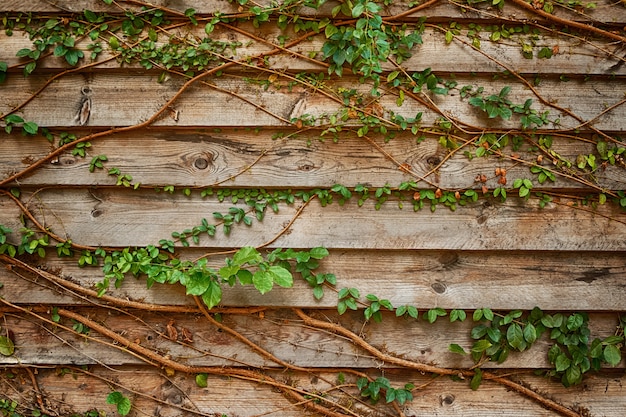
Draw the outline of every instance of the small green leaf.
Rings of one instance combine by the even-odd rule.
[[[274,281],[272,276],[270,273],[263,271],[259,270],[254,273],[252,282],[255,288],[262,294],[264,294],[272,290]]]
[[[476,370],[475,368],[475,373],[471,380],[470,385],[471,389],[476,391],[479,387],[482,381],[482,372],[478,367]]]
[[[611,344],[604,347],[604,359],[609,365],[614,366],[618,365],[621,360],[621,354],[620,349],[616,346]]]
[[[13,341],[9,338],[5,336],[0,336],[0,353],[4,356],[10,356],[14,354],[15,347]]]
[[[27,122],[23,124],[23,128],[25,132],[31,135],[33,135],[37,134],[38,130],[38,125],[34,122],[30,121],[32,122]]]
[[[219,284],[215,281],[211,281],[211,283],[207,289],[202,295],[203,302],[207,305],[207,308],[211,309],[217,305],[221,302],[222,294],[222,290]]]
[[[272,266],[268,269],[267,273],[271,275],[274,283],[280,286],[285,288],[289,288],[293,286],[293,277],[291,273],[286,269],[280,266]]]
[[[202,373],[196,375],[195,380],[198,387],[202,388],[206,388],[208,385],[207,381],[208,379],[208,374],[204,373]]]
[[[448,347],[449,351],[453,353],[462,354],[467,354],[467,353],[464,349],[464,348],[457,344],[450,344]]]
[[[323,259],[323,258],[328,256],[329,252],[326,248],[322,247],[316,247],[312,249],[311,249],[309,253],[312,258],[317,259]]]

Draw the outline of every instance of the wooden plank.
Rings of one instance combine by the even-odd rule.
[[[472,8],[465,4],[461,7],[456,6],[451,2],[438,2],[410,15],[405,19],[413,19],[423,16],[436,19],[442,17],[464,18],[475,19],[479,18],[488,19],[495,16],[507,19],[523,19],[537,16],[531,14],[525,9],[520,8],[509,2],[503,10],[492,7],[490,3],[484,4],[474,4]],[[95,0],[8,0],[0,4],[0,11],[54,13],[70,12],[79,13],[85,9],[99,12],[120,13],[120,8],[113,6],[107,6],[103,2]],[[593,3],[596,7],[592,8],[574,7],[569,8],[556,3],[554,7],[556,16],[581,21],[591,21],[611,23],[626,22],[623,11],[618,5],[608,0],[601,0]],[[217,0],[191,0],[179,1],[155,0],[148,3],[152,5],[163,7],[182,13],[189,8],[194,8],[198,14],[211,14],[218,10],[223,14],[239,12],[238,5]],[[384,16],[396,15],[405,12],[414,6],[408,6],[413,3],[408,0],[395,1],[380,12]],[[299,13],[307,15],[330,16],[332,8],[339,3],[334,1],[328,1],[317,10],[306,7],[299,8]],[[139,10],[140,6],[118,1],[124,9]],[[271,2],[264,0],[254,3],[266,7]]]
[[[561,75],[561,74],[586,76],[597,75],[605,76],[626,75],[626,68],[618,48],[609,40],[596,40],[592,42],[583,42],[578,38],[542,32],[538,35],[513,35],[508,42],[492,42],[488,39],[491,33],[486,31],[481,34],[480,51],[472,48],[470,38],[462,34],[449,44],[445,41],[445,29],[429,25],[422,35],[423,43],[413,48],[411,57],[402,63],[402,67],[410,72],[429,68],[437,72],[451,72],[450,62],[454,62],[453,70],[457,73],[500,73],[508,69],[522,74]],[[257,35],[259,29],[254,28],[250,22],[237,25],[238,30],[252,34],[248,36],[225,27],[218,27],[211,35],[210,39],[235,46],[225,49],[223,56],[249,64],[249,57],[268,52],[277,46],[283,45],[285,40],[298,39],[301,34],[269,27],[263,33],[264,42],[259,41]],[[288,50],[301,55],[295,56],[286,51],[269,58],[270,67],[276,71],[288,71],[293,74],[305,71],[326,71],[326,67],[303,58],[313,54],[318,61],[323,58],[320,52],[326,40],[325,35],[319,34],[299,43]],[[0,53],[0,61],[5,61],[11,68],[29,62],[15,56],[22,48],[33,49],[32,42],[27,33],[16,31],[11,37],[0,32],[0,43],[4,46]],[[89,68],[89,72],[119,69],[120,65],[117,61],[109,59],[114,56],[104,40],[105,51],[97,58],[104,63]],[[172,35],[183,40],[195,35],[199,40],[206,37],[203,27],[190,26],[172,30]],[[37,68],[58,71],[70,68],[63,59],[50,56],[39,60]],[[87,47],[94,42],[87,38],[77,42],[77,47],[83,50],[86,58],[92,53]],[[548,59],[538,58],[539,51],[545,47],[560,51]],[[532,45],[534,58],[525,59],[522,54],[522,44]],[[124,69],[143,69],[138,63],[124,64]],[[383,63],[383,69],[388,72],[396,69],[391,63]],[[91,64],[90,59],[84,58],[80,64]],[[216,66],[214,61],[209,63],[209,67]],[[163,36],[159,45],[168,38]]]
[[[216,127],[234,127],[289,126],[292,119],[308,115],[319,122],[328,123],[325,118],[341,110],[343,106],[320,93],[309,93],[298,87],[289,92],[286,87],[265,89],[239,78],[223,77],[214,81],[219,91],[206,84],[197,84],[189,88],[154,125],[159,126]],[[82,75],[66,76],[49,86],[19,113],[26,119],[47,127],[75,127],[79,124],[76,118],[82,98],[81,89],[85,86],[90,87],[92,104],[88,127],[131,126],[147,120],[173,97],[181,86],[180,80],[176,79],[159,84],[154,76],[137,76],[106,74],[95,74],[86,81]],[[551,123],[541,127],[547,132],[560,129],[575,129],[586,130],[582,122],[563,114],[557,109],[542,105],[531,91],[512,80],[501,79],[491,82],[486,79],[456,76],[459,90],[452,90],[449,95],[430,98],[439,110],[434,111],[410,97],[398,108],[394,93],[384,94],[379,103],[384,110],[384,117],[389,117],[390,111],[406,118],[412,118],[422,112],[422,126],[436,126],[442,114],[455,118],[475,129],[518,129],[522,126],[517,115],[508,120],[492,119],[458,95],[460,88],[465,85],[486,86],[485,95],[497,94],[506,86],[512,87],[508,97],[512,102],[521,105],[528,99],[534,100],[533,108],[540,112],[549,111],[549,121],[560,121],[556,126]],[[613,81],[572,81],[565,83],[550,79],[542,82],[537,91],[546,100],[565,106],[582,120],[591,123],[597,130],[622,131],[626,110],[624,105],[622,83]],[[46,78],[32,77],[24,79],[15,79],[0,86],[0,92],[12,98],[0,104],[0,112],[6,113],[27,99]],[[333,88],[364,89],[370,91],[355,80],[342,79]],[[367,97],[367,91],[360,90]]]
[[[405,181],[425,177],[434,185],[446,189],[465,189],[478,187],[475,177],[486,174],[487,180],[484,184],[491,189],[499,187],[499,177],[494,175],[494,167],[505,168],[509,179],[531,177],[529,167],[515,162],[490,158],[475,158],[470,160],[459,151],[446,161],[435,173],[432,169],[447,157],[447,152],[438,144],[438,136],[428,134],[426,140],[417,144],[413,135],[402,133],[387,143],[377,138],[375,143],[398,162],[394,163],[365,139],[345,135],[336,143],[320,135],[320,131],[301,134],[291,139],[271,139],[278,134],[288,135],[296,131],[261,130],[257,133],[238,130],[168,130],[164,131],[144,131],[106,137],[93,142],[85,158],[66,153],[39,168],[32,174],[18,180],[22,186],[85,185],[114,185],[116,178],[107,174],[108,168],[88,174],[91,159],[97,155],[107,155],[106,168],[115,167],[132,176],[134,182],[145,186],[208,187],[219,183],[223,186],[234,187],[328,188],[337,183],[350,187],[366,183],[371,187],[396,186]],[[0,165],[4,174],[19,172],[37,160],[46,156],[51,148],[49,142],[43,137],[25,139],[20,136],[0,133]],[[584,135],[579,141],[554,137],[551,149],[574,164],[578,155],[597,153],[593,138]],[[610,190],[621,189],[626,182],[626,170],[622,167],[610,165],[594,174],[598,186]],[[545,189],[575,190],[588,189],[580,183],[558,176],[555,182],[548,181],[536,186]],[[523,152],[529,145],[516,152],[520,158],[536,163],[537,155]],[[398,168],[397,163],[410,167],[415,176],[410,176]],[[554,169],[551,161],[546,155],[544,167]],[[420,187],[433,188],[429,183],[417,181]],[[510,148],[505,148],[504,153],[514,153]],[[470,146],[465,149],[472,152],[476,147]]]
[[[163,417],[204,415],[221,415],[250,417],[262,414],[300,417],[307,412],[292,405],[277,391],[257,383],[209,375],[207,388],[198,388],[192,375],[177,374],[169,378],[160,371],[141,366],[107,369],[100,367],[92,367],[89,375],[77,369],[71,369],[69,374],[59,377],[53,369],[33,369],[48,407],[64,416],[98,409],[112,416],[116,406],[105,404],[105,397],[113,390],[119,390],[131,399],[133,406],[130,417],[149,414]],[[398,388],[409,381],[419,388],[413,392],[414,400],[405,406],[404,413],[408,416],[428,415],[446,417],[467,417],[491,415],[494,410],[494,400],[498,402],[498,413],[509,416],[538,417],[552,417],[558,415],[503,387],[486,381],[477,392],[470,390],[465,382],[454,382],[447,378],[432,378],[418,373],[387,371],[383,374]],[[618,416],[626,413],[624,376],[610,375],[590,377],[583,386],[566,389],[544,378],[531,375],[522,375],[514,377],[538,392],[547,393],[556,401],[568,407],[585,409],[589,416]],[[22,407],[39,408],[31,379],[24,369],[7,369],[0,380],[4,393],[0,396],[16,400]],[[325,392],[336,384],[337,374],[320,372],[313,377],[309,374],[294,372],[287,376],[271,371],[270,376],[313,393]],[[397,415],[382,401],[375,406],[357,402],[353,396],[358,395],[353,386],[347,386],[341,391],[329,391],[326,396],[343,404],[351,404],[351,408],[361,416],[376,410],[381,415]],[[354,377],[347,375],[346,379],[349,384],[354,384]],[[381,376],[379,372],[371,372],[372,377]]]
[[[225,366],[259,368],[282,367],[224,331],[220,330],[197,313],[156,313],[141,311],[122,312],[100,307],[75,310],[81,315],[122,335],[127,339],[178,362],[193,366]],[[300,367],[325,368],[376,368],[381,366],[379,360],[343,337],[305,326],[297,316],[288,310],[266,310],[263,315],[222,315],[222,324],[238,333],[282,361]],[[470,356],[450,352],[448,346],[455,342],[469,352],[474,341],[470,336],[471,328],[478,324],[471,321],[450,323],[445,317],[432,324],[422,320],[396,318],[394,313],[384,312],[382,323],[363,323],[363,312],[352,312],[339,316],[335,311],[316,311],[311,314],[319,319],[338,323],[365,339],[371,345],[395,357],[450,369],[466,369],[475,365]],[[50,326],[27,314],[5,313],[6,321],[2,326],[12,330],[16,351],[12,356],[0,356],[0,364],[50,366],[106,364],[111,365],[136,365],[144,362],[93,329],[86,338],[61,329],[51,330]],[[530,369],[551,368],[546,355],[552,344],[545,333],[532,347],[523,352],[512,352],[503,364],[489,362],[480,366],[489,369]],[[618,324],[617,314],[612,313],[590,315],[591,340],[613,335]],[[176,340],[169,339],[168,325],[176,331]],[[73,321],[61,319],[61,324],[72,328]],[[50,312],[39,312],[41,316],[49,320]],[[393,364],[382,364],[388,368],[399,367]],[[188,337],[187,342],[183,337],[184,329]],[[618,368],[623,369],[626,365],[623,361]]]
[[[551,202],[542,210],[533,202],[522,202],[510,197],[504,204],[487,201],[459,208],[455,212],[442,208],[433,213],[427,208],[414,214],[408,201],[402,211],[392,201],[375,210],[373,201],[367,200],[361,209],[353,199],[342,206],[336,203],[323,208],[317,200],[310,203],[295,220],[287,233],[282,233],[272,246],[294,248],[324,246],[332,248],[490,250],[605,251],[626,251],[626,243],[623,238],[623,214],[612,205],[600,206],[596,212],[584,207],[577,208]],[[175,231],[181,231],[200,224],[202,218],[212,218],[212,212],[227,212],[230,206],[192,196],[173,195],[168,198],[164,194],[152,191],[67,189],[63,190],[40,190],[33,199],[26,194],[22,197],[36,215],[45,215],[45,226],[80,243],[95,246],[143,246],[156,243]],[[201,245],[211,247],[234,247],[262,245],[278,236],[294,218],[298,207],[288,206],[275,213],[268,213],[263,222],[255,222],[249,227],[240,225],[226,238],[217,235],[215,239],[203,240]],[[18,208],[5,197],[0,199],[0,223],[17,230],[21,227]]]
[[[319,273],[334,273],[338,279],[336,289],[348,287],[359,289],[364,303],[366,294],[374,294],[391,302],[394,306],[413,305],[421,309],[435,308],[472,310],[485,307],[502,310],[513,308],[529,310],[537,306],[545,310],[621,311],[626,303],[623,280],[626,269],[623,252],[586,253],[482,251],[386,251],[357,249],[359,250],[332,250],[329,257],[321,262]],[[227,307],[264,306],[273,307],[336,308],[338,298],[330,287],[321,301],[314,298],[310,288],[303,280],[296,278],[293,289],[276,288],[263,296],[251,287],[224,287],[221,306]],[[0,281],[3,285],[2,296],[14,304],[81,305],[86,301],[58,288],[41,277],[36,277],[18,268],[11,270],[0,267]],[[129,277],[119,289],[111,287],[108,294],[123,299],[128,299],[159,305],[192,306],[194,300],[184,294],[183,286],[157,285],[148,291],[144,279],[137,280]],[[104,278],[100,268],[79,268],[76,259],[56,258],[56,254],[50,253],[46,259],[39,262],[39,267],[89,289]],[[205,253],[200,249],[182,251],[180,255],[183,259],[197,259]],[[209,265],[216,269],[224,265],[223,256],[209,257]]]

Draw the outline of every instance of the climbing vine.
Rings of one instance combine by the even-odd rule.
[[[545,75],[516,70],[492,51],[495,46],[516,50],[523,61],[549,62],[563,54],[555,37],[593,50],[598,56],[616,63],[605,74],[584,76],[577,85],[620,77],[624,60],[607,43],[625,44],[623,29],[608,23],[592,25],[559,17],[555,10],[575,12],[583,20],[592,21],[596,2],[492,1],[500,12],[512,6],[543,19],[514,18],[484,8],[483,1],[443,2],[456,11],[481,13],[495,23],[483,26],[466,20],[427,17],[436,0],[395,4],[391,1],[349,0],[331,4],[321,0],[262,3],[236,0],[221,12],[170,9],[138,1],[103,0],[94,10],[45,16],[26,13],[5,13],[0,24],[7,40],[23,33],[30,44],[0,63],[0,83],[8,85],[19,77],[42,78],[32,96],[0,109],[5,134],[46,141],[45,155],[26,162],[26,166],[1,173],[0,195],[20,209],[19,225],[3,217],[0,226],[0,258],[12,271],[39,276],[82,300],[151,311],[160,307],[146,302],[123,300],[108,293],[123,286],[129,276],[144,279],[148,289],[162,284],[181,285],[198,305],[180,309],[199,315],[279,367],[298,371],[307,370],[282,360],[221,321],[223,291],[232,286],[250,286],[263,295],[277,287],[293,288],[294,278],[304,280],[316,301],[336,292],[339,316],[362,310],[364,324],[380,323],[390,315],[407,320],[465,322],[472,313],[471,344],[450,343],[450,352],[470,356],[476,366],[462,370],[429,365],[392,355],[369,344],[362,335],[294,308],[294,313],[305,325],[346,338],[377,360],[406,369],[467,380],[473,390],[486,380],[495,381],[563,415],[580,415],[585,410],[573,410],[483,367],[488,362],[504,363],[511,353],[529,350],[539,339],[549,339],[546,374],[569,386],[581,383],[585,373],[621,363],[625,341],[623,316],[610,337],[592,336],[587,313],[548,313],[540,309],[505,311],[427,308],[417,305],[394,306],[384,293],[361,295],[359,288],[345,287],[330,267],[318,270],[330,253],[326,248],[274,248],[275,244],[313,200],[323,207],[355,201],[360,208],[370,199],[377,211],[394,203],[399,209],[456,211],[465,206],[533,201],[541,208],[556,204],[593,212],[607,205],[626,211],[626,194],[620,177],[626,167],[621,127],[599,121],[621,108],[626,99],[615,94],[595,115],[580,115],[581,107],[569,107],[542,94],[544,84],[565,85],[574,74]],[[138,174],[98,148],[108,137],[160,125],[175,126],[186,116],[178,104],[197,85],[248,105],[271,121],[251,129],[252,138],[271,134],[274,148],[260,151],[257,158],[226,179],[194,186],[136,180]],[[108,181],[97,181],[99,187],[119,187],[167,195],[174,194],[232,205],[146,246],[108,247],[75,241],[54,228],[29,205],[42,192],[22,181],[65,154],[77,159],[88,175],[108,174]],[[262,164],[270,152],[286,141],[304,141],[308,147],[329,140],[337,144],[356,139],[378,151],[403,177],[397,182],[328,183],[323,186],[259,188],[223,186]],[[56,126],[29,109],[54,83],[74,74],[87,74],[103,66],[139,69],[152,76],[155,85],[170,86],[174,91],[149,117],[109,129],[97,111],[97,96],[91,86],[83,85],[71,122]],[[265,382],[284,393],[289,400],[317,413],[331,416],[360,414],[328,393],[304,391],[258,369],[191,366],[162,355],[69,308],[54,307],[49,313],[26,309],[3,299],[5,308],[88,339],[94,331],[145,360],[166,369],[194,374],[198,388],[206,387],[208,374]],[[398,384],[386,377],[341,370],[331,385],[356,389],[346,396],[365,409],[383,400],[397,416],[420,388],[413,382]],[[234,230],[253,226],[287,207],[298,207],[292,220],[263,245],[239,247],[222,253],[221,265],[211,261],[214,252],[186,260],[186,251],[228,241]],[[439,47],[463,47],[487,59],[468,74],[442,71],[419,61],[421,47],[435,39]],[[100,268],[103,277],[89,289],[34,265],[49,259],[51,251],[83,268]],[[434,141],[441,156],[428,161],[426,169],[389,152],[386,145],[409,138],[416,147]],[[482,167],[467,181],[439,179],[449,161],[460,161],[465,168]],[[262,93],[295,93],[301,98],[287,111],[257,99]],[[116,406],[120,415],[127,415],[133,406],[123,387],[113,386],[106,402]],[[163,336],[175,343],[193,344],[190,330],[167,324]],[[0,338],[0,355],[12,356],[16,350],[8,333]],[[295,71],[278,60],[298,60]],[[475,71],[494,74],[494,80],[474,76]],[[16,403],[0,402],[2,409],[16,410]],[[56,58],[55,70],[48,74],[48,63]],[[574,142],[577,153],[562,151]],[[624,223],[613,213],[610,221]],[[233,81],[246,88],[231,88]]]

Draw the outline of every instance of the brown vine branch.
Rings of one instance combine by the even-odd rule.
[[[368,343],[362,338],[341,325],[316,319],[306,314],[299,307],[292,310],[302,319],[304,323],[310,326],[327,330],[341,335],[350,339],[356,345],[385,363],[391,364],[405,368],[433,374],[444,375],[470,377],[474,375],[474,371],[448,369],[416,362],[396,357],[382,352]],[[566,417],[582,417],[579,413],[575,412],[570,409],[527,388],[510,380],[491,373],[483,372],[484,378],[492,380],[506,386],[519,393],[524,395],[545,407],[553,410]]]

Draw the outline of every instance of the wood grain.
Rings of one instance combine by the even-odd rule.
[[[432,213],[428,207],[414,214],[409,201],[402,211],[392,201],[375,210],[373,201],[368,200],[360,209],[356,201],[322,207],[317,200],[310,203],[289,229],[271,245],[277,247],[307,248],[318,246],[333,248],[491,250],[624,251],[626,246],[623,236],[623,214],[613,206],[600,206],[596,212],[582,206],[578,209],[552,202],[542,209],[532,202],[517,201],[511,197],[503,204],[488,202],[458,208],[455,213],[443,207]],[[82,244],[97,246],[144,246],[169,237],[171,232],[184,230],[200,224],[202,218],[212,219],[212,212],[227,212],[230,205],[194,197],[175,195],[170,196],[152,191],[53,189],[39,191],[32,200],[24,193],[24,199],[36,215],[45,215],[45,226]],[[288,206],[275,213],[268,213],[263,222],[255,222],[249,227],[242,225],[235,227],[230,236],[222,237],[220,230],[214,239],[201,241],[204,247],[236,247],[261,245],[277,237],[294,217],[297,208]],[[13,202],[0,197],[0,223],[19,231],[19,212]]]
[[[105,398],[111,391],[111,381],[118,383],[112,387],[130,396],[134,407],[129,416],[134,417],[149,413],[166,417],[198,415],[191,410],[209,415],[222,415],[250,417],[263,413],[270,413],[288,417],[301,417],[303,412],[291,405],[280,393],[256,383],[209,375],[207,388],[198,388],[192,376],[179,374],[169,377],[156,370],[140,366],[107,369],[97,366],[91,368],[91,373],[106,380],[100,380],[76,370],[60,378],[54,370],[40,369],[37,376],[40,386],[45,387],[45,397],[50,408],[60,410],[64,415],[96,409],[105,411],[110,415],[115,414],[115,406],[105,404]],[[410,381],[420,388],[413,393],[415,400],[405,406],[405,415],[410,416],[433,415],[444,417],[481,417],[493,413],[496,399],[499,414],[520,417],[553,417],[557,415],[496,384],[485,382],[477,392],[469,390],[466,382],[454,382],[446,378],[433,378],[414,373],[389,370],[385,374],[396,388]],[[623,376],[618,374],[592,377],[584,386],[565,389],[541,377],[524,374],[515,378],[539,392],[549,392],[556,401],[571,408],[582,407],[595,416],[618,416],[626,413]],[[336,379],[337,374],[320,372],[317,377],[297,372],[286,375],[271,371],[269,375],[285,383],[290,383],[310,392],[325,392]],[[33,399],[34,392],[30,378],[24,370],[10,370],[16,377],[12,380],[3,377],[0,382],[5,393],[20,393],[23,398]],[[330,391],[327,396],[352,405],[354,411],[363,415],[369,412],[368,406],[347,397],[355,394],[352,387],[346,387],[343,392]],[[126,388],[149,395],[163,402],[158,404],[153,399],[128,392]],[[380,415],[393,415],[393,410],[380,406]],[[347,382],[354,383],[353,378],[347,375]],[[372,372],[372,377],[381,376],[376,372]],[[33,401],[33,409],[39,406]]]
[[[452,1],[441,1],[411,14],[405,19],[415,19],[422,16],[426,16],[435,20],[445,17],[453,17],[459,19],[492,19],[497,17],[517,19],[535,17],[526,10],[508,3],[502,11],[488,4],[474,4],[472,8],[455,6]],[[120,8],[113,6],[108,6],[97,0],[7,0],[0,4],[0,11],[60,13],[67,12],[79,13],[85,9],[101,12],[120,13]],[[626,21],[623,11],[619,5],[607,0],[601,0],[594,3],[596,7],[583,10],[565,7],[555,4],[555,14],[560,17],[568,18],[578,21],[587,21],[604,22],[608,24],[617,23]],[[235,4],[221,2],[217,0],[206,1],[202,0],[155,0],[148,3],[156,6],[164,7],[182,14],[189,8],[193,8],[199,13],[211,14],[218,10],[222,13],[237,13],[238,9]],[[330,16],[332,8],[339,3],[335,1],[328,1],[317,10],[302,6],[298,11],[303,15]],[[393,16],[411,9],[409,0],[395,1],[380,12],[382,16]],[[140,10],[138,5],[128,4],[120,3],[125,9]],[[255,4],[267,6],[271,2],[263,0]]]
[[[213,326],[200,315],[191,313],[157,313],[137,311],[118,312],[100,307],[78,309],[78,313],[101,324],[148,349],[190,366],[228,366],[253,368],[282,367],[252,349],[247,345]],[[376,368],[381,366],[377,359],[342,337],[307,327],[289,310],[268,310],[262,315],[222,315],[222,324],[232,329],[281,360],[299,367],[324,368]],[[362,312],[351,312],[340,316],[334,311],[314,311],[312,316],[340,324],[365,339],[370,344],[390,355],[417,362],[453,369],[471,368],[474,364],[470,356],[449,352],[449,343],[457,343],[469,352],[474,342],[469,332],[476,324],[470,319],[464,322],[451,323],[444,317],[432,325],[424,320],[397,318],[393,313],[385,312],[382,323],[363,324]],[[49,325],[22,313],[18,316],[6,312],[6,326],[13,332],[16,351],[13,356],[0,356],[0,364],[7,365],[25,364],[42,366],[89,365],[104,363],[114,366],[125,365],[139,365],[144,363],[125,349],[92,330],[87,338],[59,329],[51,331]],[[481,366],[490,369],[533,369],[550,368],[546,355],[552,345],[546,333],[526,352],[513,352],[503,365],[491,361]],[[614,334],[618,321],[614,314],[591,314],[589,323],[593,338],[603,338]],[[176,330],[178,339],[172,340],[168,325]],[[186,329],[192,342],[184,341],[182,329]],[[61,320],[61,324],[71,327],[73,322]],[[41,312],[41,316],[49,319],[50,313]],[[385,368],[393,369],[397,367],[386,363]],[[623,361],[618,368],[623,369],[626,365]]]
[[[286,87],[265,89],[236,77],[222,77],[211,81],[219,90],[202,83],[193,85],[155,122],[154,126],[219,127],[278,127],[291,125],[290,120],[306,114],[320,120],[340,110],[341,104],[319,93],[309,94],[297,86],[290,93]],[[23,118],[47,127],[77,127],[76,117],[82,97],[81,90],[85,85],[91,89],[92,109],[88,124],[90,128],[109,128],[113,126],[131,126],[147,120],[173,97],[181,86],[181,80],[175,79],[159,84],[156,75],[136,75],[91,74],[86,81],[82,75],[68,75],[50,85],[20,112]],[[598,130],[621,131],[626,114],[622,89],[616,87],[615,81],[571,81],[567,83],[552,79],[545,80],[536,88],[541,97],[549,102],[565,106],[582,121],[576,120],[557,109],[542,104],[532,92],[512,80],[498,80],[493,82],[468,76],[456,76],[459,88],[466,85],[486,86],[485,94],[498,94],[505,85],[512,88],[508,98],[514,103],[522,104],[528,99],[534,100],[533,108],[540,112],[549,111],[549,121],[560,120],[558,125],[548,124],[542,127],[549,131],[557,129],[571,129],[588,130],[583,122],[591,123]],[[397,96],[385,93],[379,102],[388,117],[390,111],[406,118],[412,118],[422,112],[422,126],[436,126],[442,114],[457,118],[472,131],[479,132],[483,129],[505,129],[520,128],[520,120],[517,115],[508,120],[488,119],[484,113],[459,96],[459,90],[452,90],[449,95],[431,97],[437,111],[408,97],[400,108],[396,105]],[[11,98],[0,104],[0,112],[5,113],[29,98],[38,85],[43,85],[46,78],[32,76],[26,79],[16,78],[0,86],[0,91]],[[334,87],[363,89],[356,80],[344,79]],[[267,75],[261,75],[260,80],[267,79]],[[235,96],[222,91],[231,91]],[[177,117],[171,115],[177,111]]]
[[[625,303],[623,276],[626,271],[623,252],[573,252],[453,251],[371,250],[358,249],[354,250],[332,250],[329,257],[321,262],[319,272],[336,274],[337,290],[346,287],[358,288],[365,302],[365,295],[370,294],[389,300],[395,307],[407,304],[423,309],[438,307],[449,309],[465,309],[470,310],[486,307],[504,310],[515,308],[530,310],[536,306],[544,310],[620,311]],[[292,289],[275,288],[263,296],[251,287],[225,287],[221,306],[230,307],[262,306],[271,307],[336,308],[337,297],[332,288],[326,288],[324,297],[319,301],[314,298],[308,284],[297,278]],[[87,301],[59,288],[45,279],[15,268],[11,271],[0,267],[0,281],[3,285],[2,297],[15,304],[84,305]],[[193,306],[194,302],[189,296],[185,296],[183,286],[157,285],[148,291],[143,278],[138,280],[128,277],[119,289],[111,287],[108,293],[121,299],[129,299],[159,305]],[[103,274],[99,267],[79,268],[76,259],[58,259],[51,252],[46,259],[39,262],[39,267],[87,288],[94,288],[95,283],[102,281]],[[204,254],[203,249],[182,250],[180,256],[187,259],[196,259]],[[211,256],[208,264],[216,269],[224,265],[223,256]]]
[[[568,37],[543,31],[536,35],[513,35],[508,41],[492,42],[488,40],[491,32],[485,31],[479,35],[483,40],[479,49],[473,48],[471,39],[463,34],[458,35],[449,45],[445,39],[445,28],[429,25],[422,35],[422,44],[415,45],[411,52],[412,56],[402,62],[402,67],[410,72],[430,68],[435,72],[475,73],[513,71],[533,77],[537,75],[545,76],[550,75],[618,76],[626,74],[626,68],[619,51],[610,40],[599,40],[587,41],[577,36]],[[298,39],[301,35],[290,30],[282,31],[273,26],[264,29],[262,33],[250,23],[236,24],[237,32],[228,27],[219,26],[211,34],[210,39],[232,45],[223,52],[224,59],[240,60],[247,64],[247,58],[264,53],[284,44],[284,40]],[[318,60],[322,60],[321,49],[327,38],[322,34],[311,37],[270,57],[268,62],[273,70],[291,73],[325,71],[327,67],[303,58],[312,55]],[[15,55],[22,48],[32,49],[33,45],[28,34],[16,30],[12,37],[0,32],[0,43],[4,46],[0,53],[0,61],[5,61],[9,67],[24,65],[27,61]],[[90,71],[110,71],[119,72],[119,63],[107,45],[108,37],[99,41],[103,44],[104,51],[98,58],[102,63],[94,66],[90,65]],[[181,40],[189,37],[206,38],[203,25],[189,26],[171,30],[172,36],[178,36]],[[38,69],[48,71],[58,71],[70,68],[64,59],[51,56],[38,62]],[[92,54],[88,46],[94,42],[88,38],[77,41],[77,48],[83,50],[86,58]],[[559,49],[550,59],[537,58],[542,47]],[[533,45],[533,58],[523,58],[521,43]],[[139,70],[143,69],[138,63],[124,64],[124,68]],[[397,68],[386,61],[382,66],[385,71],[391,71]],[[80,64],[93,64],[90,59],[84,58]],[[213,59],[208,67],[213,67],[219,60]],[[158,45],[168,40],[163,36]],[[161,72],[156,66],[154,72]]]
[[[431,172],[448,154],[438,143],[436,135],[428,135],[426,140],[418,144],[411,134],[401,134],[387,143],[375,137],[374,142],[396,161],[391,160],[363,138],[343,137],[335,144],[330,138],[321,143],[318,133],[299,134],[295,139],[272,139],[277,133],[288,134],[295,131],[262,130],[258,132],[230,129],[207,130],[203,129],[152,131],[115,135],[94,141],[85,158],[66,153],[37,169],[33,174],[19,179],[20,184],[34,187],[60,185],[107,186],[115,184],[115,177],[107,174],[108,168],[115,167],[132,176],[134,181],[145,186],[208,187],[221,182],[221,186],[234,187],[328,188],[337,183],[350,187],[366,183],[371,187],[396,186],[405,181],[426,177],[431,184],[444,189],[481,188],[474,178],[480,175],[487,175],[486,187],[492,189],[500,186],[494,172],[494,158],[475,158],[470,161],[462,152],[458,152],[446,161],[436,172]],[[39,159],[45,157],[51,148],[48,141],[42,137],[27,139],[0,133],[0,159],[1,175],[18,172]],[[594,139],[588,136],[581,136],[580,140],[569,140],[554,136],[552,150],[573,163],[579,155],[586,155],[595,152]],[[609,165],[591,175],[581,172],[583,178],[605,189],[622,189],[626,183],[626,170],[622,167]],[[536,184],[536,188],[581,191],[588,188],[576,181],[557,176],[557,180]],[[532,177],[527,166],[505,160],[498,160],[498,167],[505,168],[509,179]],[[88,173],[90,160],[97,155],[107,155],[106,169]],[[520,157],[536,163],[536,155],[523,152],[532,144],[528,143],[518,153],[507,147],[505,153],[517,153]],[[413,174],[409,175],[398,168],[397,163],[408,165]],[[546,154],[544,166],[548,169],[555,169],[550,158]],[[428,182],[417,181],[420,187],[433,188]],[[475,146],[467,146],[466,151],[473,151]],[[477,140],[468,136],[465,140]]]

